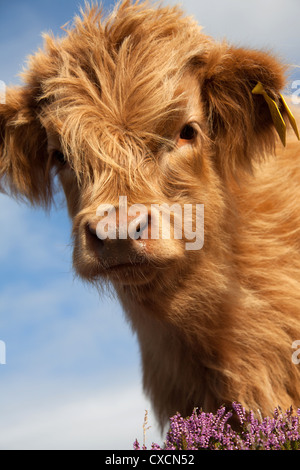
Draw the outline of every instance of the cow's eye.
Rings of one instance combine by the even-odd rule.
[[[64,155],[61,151],[57,150],[54,150],[52,154],[53,159],[55,159],[57,163],[58,163],[63,166],[67,163],[67,161]]]
[[[181,131],[178,139],[177,144],[179,147],[191,142],[196,138],[197,134],[197,132],[195,128],[190,124],[186,124],[182,129]]]

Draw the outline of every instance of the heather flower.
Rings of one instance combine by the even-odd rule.
[[[136,450],[141,450],[140,447],[140,445],[137,439],[136,439],[133,444],[133,449]]]
[[[292,408],[284,412],[279,407],[274,410],[273,416],[258,419],[253,411],[246,412],[240,403],[232,403],[232,411],[226,411],[225,407],[219,408],[216,413],[206,413],[201,410],[195,409],[190,417],[184,418],[178,413],[170,418],[170,425],[163,448],[153,442],[151,449],[160,450],[199,450],[203,449],[218,450],[296,450],[300,449],[300,407],[295,413]],[[238,418],[239,430],[233,430],[228,421],[234,415]],[[140,450],[140,445],[136,439],[133,449]],[[144,443],[142,450],[148,449]]]

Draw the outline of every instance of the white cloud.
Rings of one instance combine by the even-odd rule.
[[[6,410],[2,410],[1,415],[0,438],[0,450],[89,450],[132,449],[133,443],[136,438],[143,443],[143,432],[142,427],[145,409],[149,409],[149,423],[151,427],[147,433],[146,445],[150,447],[152,442],[162,443],[163,440],[155,424],[149,403],[139,391],[139,382],[134,382],[125,388],[119,383],[112,388],[107,387],[104,391],[90,393],[82,387],[81,393],[75,390],[71,396],[52,397],[50,392],[44,392],[45,403],[36,403],[33,398],[24,397],[23,402],[27,407],[22,407],[18,402]]]
[[[296,0],[253,0],[250,2],[243,2],[239,0],[185,0],[181,1],[173,0],[165,0],[169,4],[181,4],[182,8],[188,13],[194,16],[203,27],[205,34],[211,35],[218,40],[226,39],[230,42],[240,46],[261,48],[270,50],[279,55],[290,63],[300,63],[299,34],[300,1]]]

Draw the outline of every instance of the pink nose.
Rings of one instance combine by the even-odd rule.
[[[141,246],[139,240],[147,238],[150,228],[151,219],[149,214],[144,214],[139,217],[135,216],[129,216],[124,220],[119,220],[119,214],[117,210],[116,217],[111,222],[109,229],[107,225],[101,224],[101,218],[93,218],[88,223],[86,233],[88,242],[92,249],[103,263],[108,267],[133,263],[141,261]]]

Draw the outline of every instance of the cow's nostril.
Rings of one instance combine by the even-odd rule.
[[[98,251],[100,247],[107,246],[107,250],[111,250],[113,246],[119,246],[120,251],[124,249],[124,242],[127,241],[127,244],[131,240],[137,240],[148,239],[151,231],[151,215],[148,213],[144,213],[137,217],[133,216],[128,217],[124,226],[124,221],[112,221],[110,226],[99,224],[99,219],[92,219],[87,222],[85,226],[87,240],[90,244],[92,248]],[[134,245],[130,244],[134,247]]]
[[[97,236],[97,223],[93,222],[89,222],[86,224],[86,228],[87,230],[90,234],[95,236],[96,238]]]
[[[87,228],[91,234],[96,236],[97,235],[96,230],[96,224],[94,223],[87,223]]]
[[[135,239],[138,239],[143,238],[143,234],[144,236],[147,231],[147,235],[150,227],[151,217],[150,219],[150,214],[145,214],[147,215],[142,216],[137,226],[135,231],[136,235]]]
[[[88,222],[85,227],[86,227],[86,233],[87,237],[91,240],[91,242],[98,245],[98,247],[103,245],[105,241],[98,237],[97,232],[97,223],[93,222]]]

